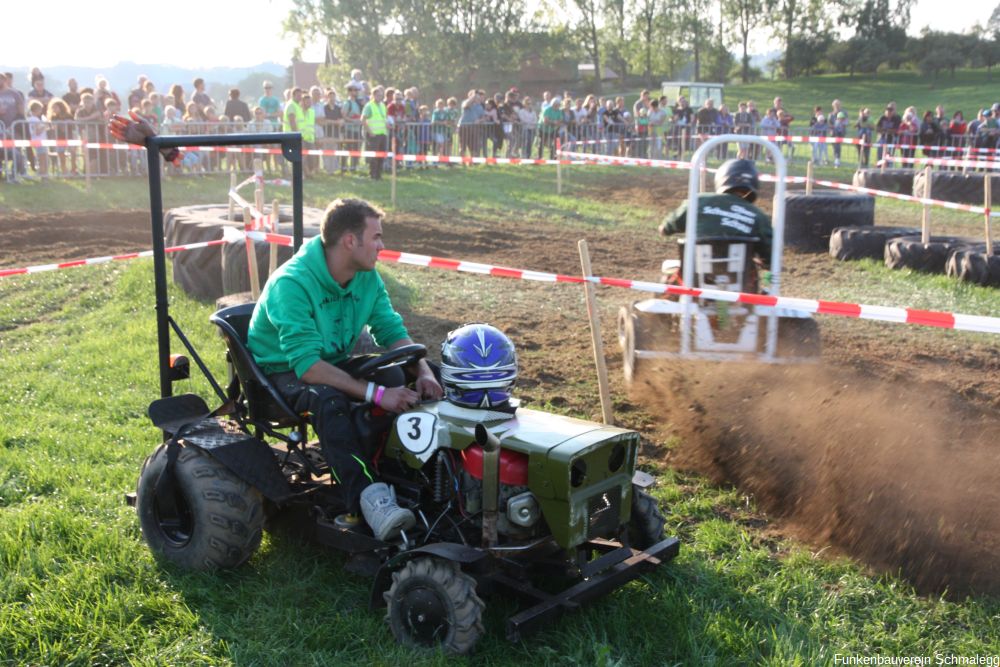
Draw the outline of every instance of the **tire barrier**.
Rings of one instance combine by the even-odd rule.
[[[945,271],[947,275],[962,281],[984,286],[1000,287],[1000,257],[995,250],[993,255],[987,255],[984,247],[957,248],[948,258]]]
[[[906,227],[874,226],[846,226],[834,229],[830,237],[829,252],[832,257],[841,261],[858,260],[866,258],[880,260],[884,258],[885,246],[888,240],[900,236],[912,236],[921,232],[920,228]]]
[[[957,250],[976,246],[977,240],[961,237],[931,236],[929,243],[923,243],[920,235],[896,237],[886,242],[884,257],[885,265],[893,270],[906,268],[927,273],[944,273],[950,254]]]
[[[965,204],[983,205],[984,200],[984,173],[966,173],[951,171],[931,171],[931,194],[934,199]],[[914,177],[912,193],[916,196],[924,196],[926,179],[925,174],[922,170]],[[991,175],[991,192],[1000,193],[1000,175]]]
[[[847,225],[858,226],[874,226],[875,199],[868,195],[829,191],[810,194],[790,193],[786,196],[785,223],[785,246],[803,252],[828,252],[831,235],[835,228]]]
[[[230,243],[178,253],[171,258],[174,282],[190,295],[203,300],[215,300],[226,294],[249,290],[245,243],[235,244]],[[229,205],[218,204],[180,207],[168,210],[163,218],[167,246],[222,239],[226,227],[243,231],[242,215],[238,214],[238,221],[228,221]],[[304,236],[308,238],[317,234],[323,213],[320,209],[305,208],[303,212]],[[261,286],[266,278],[269,244],[255,241],[258,257],[258,267],[263,269]],[[282,206],[279,215],[279,228],[282,233],[291,234],[292,206]],[[291,256],[290,248],[279,254],[279,263]],[[243,282],[239,282],[236,273],[241,266]],[[228,270],[229,281],[223,279]],[[239,252],[235,252],[234,245],[239,245]],[[242,262],[235,257],[241,255]],[[229,262],[223,261],[228,256]]]
[[[914,181],[917,171],[913,169],[860,169],[855,172],[852,182],[854,186],[862,187],[891,192],[906,194],[914,193]]]

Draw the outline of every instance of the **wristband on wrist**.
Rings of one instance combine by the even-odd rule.
[[[371,403],[372,401],[376,386],[374,382],[368,382],[365,395],[365,402]]]
[[[383,397],[386,387],[379,385],[376,390],[374,396],[374,404],[379,407],[381,407],[381,401]]]

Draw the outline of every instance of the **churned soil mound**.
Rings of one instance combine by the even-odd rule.
[[[685,362],[652,373],[644,392],[683,437],[684,443],[668,457],[674,466],[707,472],[716,482],[732,483],[752,495],[788,532],[813,543],[833,546],[862,559],[880,570],[899,571],[923,591],[1000,594],[1000,565],[994,556],[1000,544],[1000,486],[1000,414],[974,405],[942,384],[924,381],[892,382],[851,369],[816,365],[793,367]]]

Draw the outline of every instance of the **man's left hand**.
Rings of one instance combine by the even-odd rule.
[[[421,370],[415,382],[415,388],[422,398],[427,399],[440,400],[444,394],[442,387],[437,381],[432,371],[423,364],[421,364]]]

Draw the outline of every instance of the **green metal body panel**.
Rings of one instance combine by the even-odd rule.
[[[511,419],[482,422],[500,440],[502,448],[528,455],[528,487],[540,504],[545,521],[557,543],[566,548],[576,546],[593,537],[614,537],[618,527],[628,521],[631,507],[632,479],[635,468],[639,437],[636,432],[612,426],[523,408],[519,408]],[[399,416],[387,442],[385,455],[401,460],[414,469],[422,467],[439,447],[461,451],[474,443],[475,411],[466,411],[457,417],[439,404],[424,405]],[[414,445],[406,439],[432,423],[434,434],[432,443]],[[618,515],[613,519],[597,515],[611,510]],[[612,471],[610,463],[618,463],[618,467]]]

